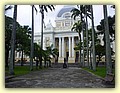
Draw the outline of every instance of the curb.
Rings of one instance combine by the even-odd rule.
[[[16,76],[5,76],[5,80],[7,80],[15,77]]]

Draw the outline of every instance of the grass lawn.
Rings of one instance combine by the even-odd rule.
[[[31,71],[30,70],[30,66],[15,66],[14,70],[15,76],[18,76],[30,73]],[[5,72],[6,76],[9,75],[9,68],[5,68]],[[36,71],[37,70],[35,66],[33,67],[33,71]],[[38,70],[40,70],[39,68]]]
[[[94,71],[88,68],[81,68],[88,71],[94,73],[94,74],[104,78],[106,75],[106,67],[104,66],[100,66],[102,67],[96,67],[96,71]],[[115,73],[115,70],[113,68],[113,73]]]

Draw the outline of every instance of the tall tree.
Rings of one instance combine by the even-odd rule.
[[[39,5],[41,16],[41,48],[40,48],[42,51],[43,47],[43,29],[44,17],[44,11],[48,12],[48,8],[47,10],[48,7],[51,11],[55,9],[54,6],[55,5]],[[40,56],[40,69],[42,66],[42,53]]]
[[[89,47],[88,47],[90,54],[89,52],[90,56],[90,61],[89,59],[90,64],[89,65],[90,69],[92,69],[92,56],[91,58],[92,50],[92,29],[90,29],[87,31],[88,33],[88,43]],[[87,43],[86,45],[87,40],[85,39],[86,53],[87,51]],[[85,35],[86,33],[86,32],[84,33]]]
[[[31,46],[30,59],[30,69],[32,72],[33,68],[33,59],[34,47],[34,5],[32,5],[32,27],[31,40]]]
[[[28,55],[27,51],[29,50],[30,51],[28,47],[31,45],[29,45],[30,41],[29,43],[30,39],[30,30],[29,32],[30,28],[27,26],[20,26],[20,25],[17,21],[16,23],[16,38],[15,42],[16,40],[15,44],[16,48],[15,46],[15,50],[20,52],[23,48],[24,51],[26,55],[27,54]],[[13,24],[13,19],[7,16],[5,16],[5,66],[8,67],[8,62],[9,52],[11,48],[10,42],[11,44],[11,39],[12,35],[11,37]]]
[[[78,4],[78,8],[81,8],[79,9],[75,8],[71,10],[72,13],[71,18],[72,16],[75,20],[76,17],[80,17],[81,19],[81,30],[83,33],[83,43],[84,41],[84,24],[83,17],[84,19],[83,15],[84,11],[84,6],[82,5],[79,6]],[[80,57],[80,62],[81,62],[83,67],[84,67],[84,43],[83,45],[83,49],[82,47],[83,50],[83,54],[82,58],[83,60],[81,60],[81,54]],[[81,53],[81,46],[80,48],[80,55]],[[80,42],[81,42],[81,41],[80,40]]]
[[[96,71],[96,62],[95,49],[95,35],[94,22],[93,12],[93,8],[91,4],[90,6],[91,10],[91,14],[92,24],[92,45],[93,57],[93,70]]]
[[[81,42],[81,37],[82,25],[81,21],[77,21],[79,22],[74,23],[73,28],[72,26],[71,30],[74,31],[78,32],[79,38],[79,42],[80,42],[79,44],[80,48],[79,46],[80,58],[80,64],[81,62],[81,45],[82,47]]]
[[[16,33],[16,26],[17,12],[17,5],[14,5],[14,9],[13,20],[13,26],[12,30],[13,28],[12,32],[11,43],[11,51],[10,58],[9,71],[10,75],[13,75],[14,74],[14,70],[13,66],[15,58],[14,59],[15,51],[15,47]]]
[[[30,36],[31,38],[30,33],[31,28],[28,27],[30,26],[22,26],[18,28],[16,35],[16,46],[17,44],[16,49],[17,52],[22,52],[21,62],[21,66],[23,66],[23,60],[24,62],[23,57],[23,53],[27,55],[29,55],[28,52],[29,50],[30,52],[30,39],[31,41]]]
[[[84,27],[85,24],[84,23],[83,17],[84,18],[83,14],[84,10],[84,6],[82,5],[80,5],[80,13],[82,25],[83,38],[83,48],[82,46],[83,50],[83,56],[82,54],[83,59],[82,62],[83,60],[82,64],[83,68],[85,66],[85,62],[84,61],[85,57],[84,50],[85,50],[84,43],[84,30],[85,32]]]
[[[97,60],[96,65],[97,67],[101,59],[101,57],[105,55],[105,50],[104,46],[100,45],[102,44],[98,44],[95,46],[96,50],[95,52],[98,57],[98,62]]]
[[[107,72],[105,73],[109,74],[107,73],[112,73],[112,66],[111,55],[110,42],[109,29],[108,19],[107,14],[107,5],[103,5],[104,17],[105,21],[104,25],[105,23],[104,27],[105,25],[105,32],[106,46],[106,60]]]
[[[109,16],[108,17],[109,31],[110,38],[110,42],[113,42],[115,39],[115,28],[114,30],[115,26],[115,14],[113,17]],[[104,26],[105,24],[104,23],[105,19],[102,19],[100,23],[101,24],[97,26],[97,30],[99,31],[98,34],[102,34],[103,36],[103,40],[105,44],[105,30]]]
[[[88,41],[88,25],[87,12],[87,5],[85,5],[85,12],[86,24],[86,39],[87,51],[87,56],[86,54],[87,58],[86,56],[87,61],[87,65],[89,68],[89,53],[88,48],[89,50]]]
[[[85,48],[85,44],[84,40],[85,36],[85,30],[88,31],[88,26],[87,17],[91,18],[90,14],[91,16],[90,11],[90,5],[80,5],[80,13],[82,24],[83,38],[83,68],[85,65],[85,61],[84,63],[85,55],[85,50],[84,52]],[[88,46],[88,32],[86,32],[86,39],[87,53],[87,63],[89,67],[89,59]],[[86,18],[86,23],[85,21]],[[85,19],[84,20],[84,18],[85,18]]]
[[[5,17],[5,67],[8,67],[8,60],[10,47],[10,43],[11,33],[11,29],[10,24],[13,25],[11,24],[13,20],[13,19],[6,16]],[[12,7],[10,4],[9,6],[5,5],[5,12],[13,8]]]
[[[9,17],[5,16],[5,67],[8,67],[8,62],[9,52],[11,48],[10,44],[11,40],[11,36],[12,30],[13,19]]]

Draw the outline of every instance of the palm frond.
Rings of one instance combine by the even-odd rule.
[[[54,6],[55,5],[47,5],[47,6],[51,11],[55,9]]]
[[[48,11],[46,5],[43,5],[43,11],[44,9],[47,13]]]
[[[7,5],[5,5],[5,11],[6,11],[13,8],[13,6],[11,6],[11,5],[7,7]]]
[[[36,13],[36,15],[38,11],[36,7],[35,6],[34,4],[33,7],[35,9]]]
[[[80,11],[76,8],[75,8],[71,10],[72,14],[71,17],[75,19],[77,16],[80,16]]]

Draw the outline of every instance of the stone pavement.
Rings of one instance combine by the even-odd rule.
[[[64,68],[66,69],[60,68],[49,68],[44,70],[32,72],[28,74],[21,76],[10,79],[10,81],[5,83],[5,87],[8,88],[105,88],[110,86],[107,86],[103,84],[102,85],[102,80],[101,78],[94,75],[80,68],[74,67],[70,67],[68,68]]]

